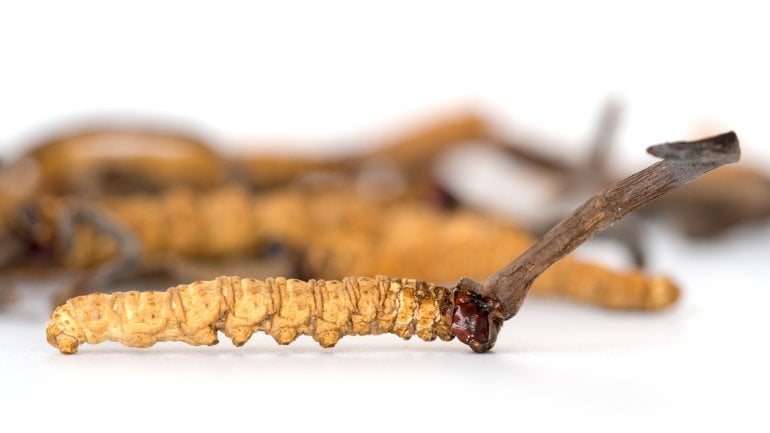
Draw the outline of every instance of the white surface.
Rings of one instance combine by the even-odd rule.
[[[545,135],[578,152],[590,133],[601,99],[610,94],[623,96],[629,108],[621,133],[617,159],[641,163],[640,149],[649,144],[691,136],[698,122],[710,118],[739,132],[748,156],[768,156],[767,102],[770,98],[766,13],[734,3],[644,2],[636,6],[600,2],[540,3],[536,6],[391,2],[375,7],[336,2],[270,5],[215,3],[206,6],[134,1],[121,6],[99,2],[23,2],[0,5],[0,144],[3,157],[15,153],[44,127],[104,112],[163,116],[198,125],[231,149],[250,139],[284,139],[303,149],[317,141],[348,148],[371,132],[448,103],[474,103],[514,122],[510,131]],[[348,431],[555,431],[767,431],[767,368],[768,291],[767,248],[770,230],[766,225],[713,244],[688,244],[661,229],[650,239],[656,250],[653,267],[675,274],[686,292],[677,309],[657,315],[615,313],[545,301],[528,301],[520,316],[505,325],[495,353],[477,357],[458,343],[399,342],[396,338],[345,338],[334,350],[322,350],[306,340],[281,348],[262,335],[239,350],[224,344],[214,348],[192,348],[167,343],[142,352],[112,345],[86,346],[77,356],[61,356],[44,342],[44,307],[28,298],[17,310],[0,316],[0,429],[4,431],[127,431],[132,430],[301,431],[330,430],[335,422]]]

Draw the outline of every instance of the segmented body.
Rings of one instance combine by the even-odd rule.
[[[218,343],[217,332],[221,331],[238,346],[243,345],[255,331],[267,332],[280,344],[289,344],[300,335],[310,335],[324,347],[333,347],[342,336],[393,333],[407,340],[414,334],[427,341],[437,338],[450,341],[453,337],[451,330],[453,305],[452,290],[419,281],[379,276],[375,278],[348,277],[338,281],[311,280],[307,282],[282,278],[261,280],[226,277],[174,287],[162,292],[130,292],[107,294],[98,293],[73,298],[55,310],[47,328],[47,341],[64,353],[74,353],[79,345],[85,343],[96,344],[107,340],[133,347],[149,347],[160,341],[180,341],[195,345],[212,345]]]

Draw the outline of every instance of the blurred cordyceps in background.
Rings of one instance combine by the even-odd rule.
[[[617,107],[613,105],[604,115],[591,146],[596,150],[587,164],[551,160],[510,139],[482,115],[471,110],[432,119],[420,127],[394,134],[386,143],[376,139],[370,151],[338,157],[255,154],[231,155],[215,151],[215,147],[194,135],[170,129],[102,126],[70,131],[34,147],[17,160],[3,166],[0,173],[0,261],[3,283],[29,275],[64,269],[79,277],[62,289],[65,296],[111,289],[117,281],[162,272],[172,283],[238,273],[258,278],[273,276],[337,279],[350,275],[369,276],[386,274],[437,282],[453,282],[463,277],[484,278],[523,252],[536,240],[533,231],[542,229],[543,221],[509,220],[468,206],[462,197],[451,195],[435,174],[434,166],[446,151],[470,141],[487,146],[563,178],[565,185],[591,184],[593,189],[610,181],[605,153],[616,127]],[[688,234],[708,234],[768,214],[768,181],[762,174],[745,169],[719,170],[657,204],[656,209],[677,214]],[[646,275],[639,267],[622,272],[566,257],[535,282],[534,293],[558,295],[604,307],[651,310],[667,307],[678,298],[678,287],[666,277]],[[555,211],[543,209],[542,214],[552,218]]]
[[[710,237],[722,234],[735,226],[765,220],[770,216],[770,178],[758,169],[746,164],[733,165],[708,174],[666,197],[657,205],[663,211],[669,214],[684,233],[692,237]]]

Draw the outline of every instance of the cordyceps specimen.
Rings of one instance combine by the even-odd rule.
[[[464,209],[442,211],[410,197],[388,196],[377,199],[359,194],[350,185],[317,185],[252,195],[237,187],[219,189],[198,195],[186,190],[170,190],[157,197],[139,196],[71,202],[57,197],[38,197],[35,206],[20,216],[19,234],[28,233],[31,251],[50,251],[52,263],[87,272],[69,290],[56,296],[60,301],[110,286],[112,282],[128,277],[161,272],[179,280],[207,280],[219,275],[249,275],[255,278],[283,275],[297,278],[304,274],[326,280],[337,280],[349,275],[398,275],[420,280],[450,284],[464,277],[485,278],[528,249],[536,240],[531,234],[508,221]],[[533,287],[533,294],[557,296],[608,308],[644,310],[657,310],[672,304],[678,297],[678,287],[664,276],[650,276],[637,269],[622,273],[566,256],[538,278]],[[278,241],[285,247],[270,252],[270,242]],[[73,219],[87,219],[73,226]]]
[[[36,145],[19,160],[10,165],[7,171],[16,173],[15,178],[26,177],[33,194],[46,193],[62,194],[75,193],[90,195],[121,194],[138,191],[159,191],[174,185],[179,187],[183,186],[198,190],[205,190],[221,184],[225,181],[227,173],[223,158],[213,151],[208,143],[199,137],[179,131],[150,127],[114,126],[104,125],[99,127],[87,127],[56,135]]]
[[[415,128],[381,140],[374,139],[376,147],[368,152],[340,157],[318,157],[302,158],[294,156],[244,155],[232,162],[231,168],[248,184],[261,189],[286,184],[297,179],[310,172],[354,173],[366,168],[383,164],[399,171],[414,183],[430,176],[430,172],[424,168],[433,164],[443,152],[465,141],[477,140],[496,147],[505,148],[495,136],[489,123],[481,115],[469,110],[441,116],[429,121],[424,121]]]
[[[252,333],[262,330],[273,336],[279,344],[288,344],[301,334],[310,335],[325,347],[333,346],[341,336],[394,333],[406,339],[416,334],[425,340],[458,338],[478,353],[492,349],[504,320],[512,318],[519,310],[533,281],[547,268],[596,233],[648,202],[721,165],[738,161],[740,154],[737,135],[730,133],[691,142],[677,142],[650,147],[648,151],[663,160],[609,187],[582,205],[548,232],[525,253],[482,283],[464,278],[451,290],[415,280],[384,277],[368,278],[347,277],[341,281],[268,279],[264,281],[226,277],[174,287],[164,292],[130,292],[107,294],[98,293],[74,298],[55,310],[46,330],[48,341],[63,353],[75,353],[79,344],[116,341],[132,347],[148,347],[159,341],[181,341],[196,345],[217,344],[217,332],[221,330],[237,345],[243,345]]]
[[[464,277],[483,279],[507,264],[511,258],[522,254],[537,240],[529,233],[504,220],[463,209],[446,212],[432,211],[423,207],[402,205],[383,212],[382,221],[371,232],[352,231],[344,227],[333,227],[310,239],[302,258],[303,274],[325,279],[339,279],[347,275],[398,275],[436,283],[455,282]],[[679,289],[673,281],[665,276],[648,274],[637,268],[621,271],[569,257],[564,257],[537,278],[532,288],[532,295],[546,295],[613,309],[654,311],[668,307],[678,299]]]

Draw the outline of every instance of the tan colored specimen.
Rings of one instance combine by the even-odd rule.
[[[80,129],[58,135],[34,147],[16,165],[33,165],[37,177],[36,193],[69,193],[94,194],[163,189],[171,185],[184,186],[196,189],[206,189],[221,184],[226,178],[226,170],[222,159],[200,138],[180,132],[148,128],[104,126]]]
[[[535,242],[533,236],[508,221],[465,210],[444,212],[411,200],[367,201],[348,188],[305,189],[291,188],[272,193],[250,194],[240,188],[230,187],[196,195],[186,190],[171,190],[158,197],[138,195],[119,199],[93,201],[88,204],[102,209],[137,236],[142,246],[145,264],[159,263],[165,257],[235,257],[258,251],[268,240],[279,240],[304,253],[304,274],[327,279],[340,279],[347,275],[400,275],[421,280],[452,284],[464,277],[480,279],[505,265],[510,258],[520,255]],[[675,284],[664,277],[652,277],[637,269],[625,273],[566,257],[535,282],[534,293],[560,296],[608,308],[656,310],[676,302],[679,292]],[[67,266],[90,267],[109,259],[116,251],[113,240],[86,227],[75,231],[74,248],[62,259]],[[57,197],[40,201],[53,231],[55,216],[63,204]]]
[[[334,157],[283,155],[242,155],[231,161],[232,170],[243,180],[256,187],[267,188],[287,184],[309,173],[316,172],[355,174],[368,165],[381,163],[394,168],[403,173],[412,185],[423,183],[430,174],[426,167],[430,167],[441,154],[454,146],[470,140],[481,141],[491,146],[502,147],[496,141],[490,125],[479,113],[467,109],[459,112],[445,114],[432,119],[427,119],[412,127],[382,138],[375,134],[373,140],[373,149],[340,157]],[[282,148],[279,144],[271,148]]]
[[[379,276],[375,278],[350,277],[337,281],[311,280],[307,282],[282,278],[260,280],[226,277],[174,287],[164,292],[129,292],[109,294],[97,293],[73,298],[55,310],[46,330],[48,342],[64,353],[75,353],[80,344],[115,341],[131,347],[149,347],[160,341],[180,341],[194,345],[213,345],[218,343],[217,332],[222,331],[237,346],[244,345],[255,331],[267,332],[280,344],[289,344],[300,335],[310,335],[324,347],[333,347],[342,336],[393,333],[405,339],[415,334],[427,342],[435,339],[450,340],[454,337],[450,330],[453,307],[452,290],[419,281]]]
[[[272,193],[250,194],[240,188],[229,187],[198,195],[186,190],[169,190],[161,198],[139,195],[118,199],[94,201],[89,204],[104,210],[138,237],[146,264],[159,263],[165,257],[235,257],[258,251],[268,240],[279,240],[304,253],[304,274],[326,279],[340,279],[347,275],[400,275],[421,280],[452,284],[464,277],[480,279],[505,265],[510,258],[521,254],[535,242],[533,236],[508,221],[466,210],[444,212],[411,200],[366,201],[348,188],[307,189],[291,188]],[[560,296],[609,308],[656,310],[671,305],[680,295],[677,286],[665,277],[652,277],[637,269],[621,272],[567,257],[548,270],[534,283],[534,293]],[[109,259],[116,251],[113,240],[86,227],[75,231],[74,248],[62,259],[67,266],[90,267]],[[53,220],[63,204],[58,198],[40,201],[54,231]]]
[[[504,266],[511,257],[519,256],[535,242],[532,235],[501,219],[468,211],[459,211],[449,214],[416,207],[401,206],[382,212],[383,223],[370,233],[357,234],[340,228],[319,233],[305,259],[309,270],[315,275],[324,278],[336,278],[346,272],[359,275],[371,275],[379,272],[391,275],[401,275],[422,280],[453,284],[462,278],[482,279]],[[664,276],[651,276],[636,268],[628,271],[616,271],[603,266],[578,260],[568,256],[556,263],[536,280],[533,286],[533,294],[563,297],[608,308],[621,309],[657,310],[670,306],[679,298],[679,290],[674,282]]]
[[[40,212],[42,224],[37,231],[45,233],[46,242],[54,243],[57,238],[57,220],[68,211],[69,206],[84,206],[103,213],[139,239],[146,261],[156,261],[159,256],[202,257],[234,257],[258,251],[266,242],[279,240],[296,248],[307,248],[314,235],[320,231],[345,228],[355,232],[370,231],[383,221],[378,216],[385,204],[390,203],[362,200],[351,188],[288,188],[274,192],[253,194],[236,185],[231,185],[200,194],[188,189],[171,189],[158,196],[143,194],[87,200],[44,196],[37,198],[34,203]],[[117,247],[113,239],[87,225],[78,225],[74,233],[73,247],[60,259],[66,266],[86,268],[103,263],[115,255]]]

